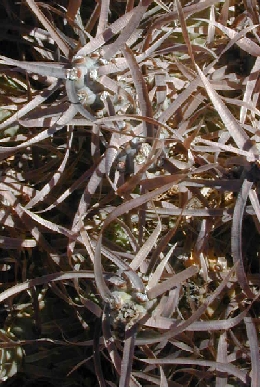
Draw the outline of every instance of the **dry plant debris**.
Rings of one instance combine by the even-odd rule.
[[[113,0],[8,1],[1,1],[0,110],[0,146],[1,256],[0,260],[1,346],[0,378],[4,386],[24,385],[105,386],[260,386],[259,337],[259,294],[260,276],[259,134],[260,4],[255,0],[188,1],[184,0]]]

